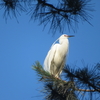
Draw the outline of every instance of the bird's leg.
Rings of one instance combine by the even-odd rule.
[[[53,77],[60,80],[60,77],[59,79],[58,75],[51,74],[52,76]]]
[[[54,77],[60,80],[61,80],[60,76],[59,78],[58,75],[54,75],[56,76]]]

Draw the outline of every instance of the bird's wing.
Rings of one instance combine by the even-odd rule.
[[[53,59],[55,55],[56,49],[58,44],[54,44],[56,45],[53,45],[51,49],[49,51],[44,61],[44,70],[48,71],[49,72],[50,72],[50,68],[51,62]]]

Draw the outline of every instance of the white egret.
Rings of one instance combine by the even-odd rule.
[[[55,77],[59,78],[60,74],[61,74],[65,64],[66,60],[66,56],[68,53],[69,43],[68,39],[69,37],[73,37],[74,36],[69,36],[65,34],[62,35],[54,42],[49,51],[44,61],[44,70],[49,72],[50,74],[55,76]],[[56,43],[56,41],[58,41],[59,39],[59,43]]]

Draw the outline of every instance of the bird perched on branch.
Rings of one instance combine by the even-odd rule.
[[[60,36],[52,45],[44,61],[44,70],[48,72],[52,75],[56,77],[57,78],[59,78],[61,73],[62,73],[62,71],[64,67],[66,61],[66,57],[68,53],[69,43],[68,38],[70,37],[74,37],[72,36],[73,35],[69,36],[65,34],[64,34]],[[59,39],[59,43],[55,43],[58,41]]]

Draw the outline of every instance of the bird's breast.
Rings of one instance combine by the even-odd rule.
[[[68,51],[68,45],[67,44],[63,44],[58,46],[57,46],[54,58],[54,61],[57,66],[61,64],[63,60],[64,62],[66,55]]]

